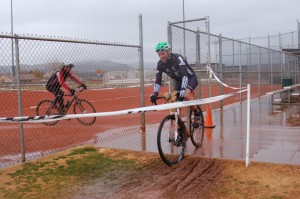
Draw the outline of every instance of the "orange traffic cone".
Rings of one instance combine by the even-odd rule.
[[[205,120],[204,127],[207,128],[214,128],[215,126],[212,121],[212,117],[211,113],[210,106],[207,106],[207,108]]]

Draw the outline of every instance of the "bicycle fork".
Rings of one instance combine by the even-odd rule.
[[[174,143],[176,144],[176,141],[179,140],[179,135],[180,137],[179,133],[179,129],[180,127],[178,123],[179,121],[179,111],[178,109],[174,112],[173,112],[175,119],[173,126],[174,130],[174,136],[170,135],[169,134],[169,138],[170,140],[174,139],[173,142]]]

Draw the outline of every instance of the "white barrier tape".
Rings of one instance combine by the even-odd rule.
[[[49,116],[24,116],[20,117],[4,118],[0,118],[0,122],[47,122],[51,121],[60,120],[65,116],[63,115],[51,115]],[[56,119],[59,118],[61,119]]]
[[[247,87],[236,88],[238,87],[232,87],[222,82],[216,75],[211,68],[207,66],[207,67],[210,71],[210,77],[212,77],[211,74],[213,75],[216,80],[224,86],[229,88],[237,90],[235,89],[244,89]]]
[[[173,103],[150,106],[137,108],[118,111],[106,112],[91,113],[85,114],[76,114],[64,115],[42,116],[37,116],[31,117],[27,116],[21,117],[4,118],[0,118],[0,122],[47,122],[66,119],[80,118],[91,117],[101,117],[108,116],[123,115],[128,114],[139,113],[151,111],[155,111],[166,110],[174,108],[178,108],[190,106],[194,105],[198,105],[216,102],[234,95],[243,92],[247,91],[247,89],[245,89],[240,91],[226,94],[209,98],[201,99],[194,100],[190,101],[177,102]]]

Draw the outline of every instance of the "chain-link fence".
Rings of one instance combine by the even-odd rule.
[[[242,87],[249,83],[252,85],[252,97],[257,97],[262,95],[269,91],[272,91],[282,87],[284,79],[291,79],[292,83],[295,84],[299,82],[299,58],[296,56],[291,54],[262,47],[242,42],[211,34],[211,41],[212,49],[216,50],[212,52],[213,56],[211,58],[213,64],[212,68],[217,72],[224,83],[237,87]]]
[[[251,96],[254,98],[265,94],[266,92],[275,90],[288,85],[284,85],[284,81],[288,80],[294,84],[299,83],[300,73],[299,56],[288,53],[259,46],[244,42],[223,37],[222,35],[214,35],[209,33],[209,17],[201,19],[169,23],[168,30],[169,41],[172,45],[172,51],[184,55],[190,64],[198,74],[198,79],[199,85],[197,91],[198,97],[205,98],[235,91],[227,86],[243,89],[249,82],[252,92]],[[221,106],[246,99],[246,95],[236,96],[217,103],[212,104],[214,107]],[[226,85],[222,85],[216,81],[212,80],[206,66],[211,67],[219,79]],[[294,47],[299,41],[295,38],[294,43],[289,47]],[[289,46],[286,42],[285,45]]]
[[[259,37],[252,37],[240,39],[238,39],[238,41],[242,41],[251,44],[261,46],[266,48],[275,50],[279,51],[287,49],[297,49],[298,52],[300,48],[300,24],[298,20],[297,21],[297,29],[298,30],[284,33],[279,33],[276,35],[270,35]]]
[[[180,54],[185,57],[190,65],[194,70],[198,77],[199,86],[197,87],[199,88],[196,92],[198,98],[203,97],[204,92],[208,93],[207,86],[209,85],[203,80],[208,80],[207,71],[206,66],[210,66],[210,51],[208,43],[209,43],[209,23],[207,18],[201,18],[203,19],[198,19],[186,21],[175,22],[169,23],[168,28],[168,39],[172,47],[172,52]],[[200,90],[202,84],[206,84],[201,88],[205,88],[205,92]]]
[[[140,69],[141,65],[140,56],[141,46],[111,43],[104,43],[88,41],[81,41],[52,38],[48,38],[21,36],[0,35],[0,97],[1,101],[0,110],[1,117],[29,116],[37,116],[36,109],[39,102],[46,99],[53,100],[55,96],[46,90],[45,85],[53,73],[61,69],[62,62],[67,61],[74,63],[72,74],[87,85],[88,90],[80,93],[79,97],[89,101],[95,108],[97,112],[113,111],[141,107]],[[107,117],[97,118],[95,123],[90,126],[84,126],[75,119],[69,120],[62,120],[54,126],[46,126],[42,123],[1,123],[0,132],[0,165],[5,166],[13,163],[32,159],[42,155],[52,153],[63,149],[93,141],[98,134],[104,131],[118,129],[118,132],[139,133],[141,128],[141,114]],[[70,80],[66,83],[72,88],[76,88],[76,83]],[[71,97],[64,96],[65,103]],[[73,108],[70,108],[68,114],[73,114]],[[117,136],[124,136],[125,133],[118,133]],[[65,90],[65,94],[70,93]]]

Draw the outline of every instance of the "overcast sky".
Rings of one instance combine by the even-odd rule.
[[[139,44],[138,16],[142,13],[143,21],[144,51],[145,62],[152,57],[157,57],[154,48],[157,42],[167,40],[167,22],[181,21],[183,18],[183,0],[13,0],[13,15],[14,33],[23,34],[30,34],[60,36],[112,42],[122,42],[130,44]],[[210,16],[210,32],[214,34],[221,34],[226,37],[239,39],[242,38],[267,36],[268,34],[275,35],[280,32],[285,33],[297,30],[297,19],[300,19],[300,0],[185,0],[185,20],[192,19],[202,18],[206,16]],[[0,0],[0,32],[5,33],[11,33],[11,0]]]

